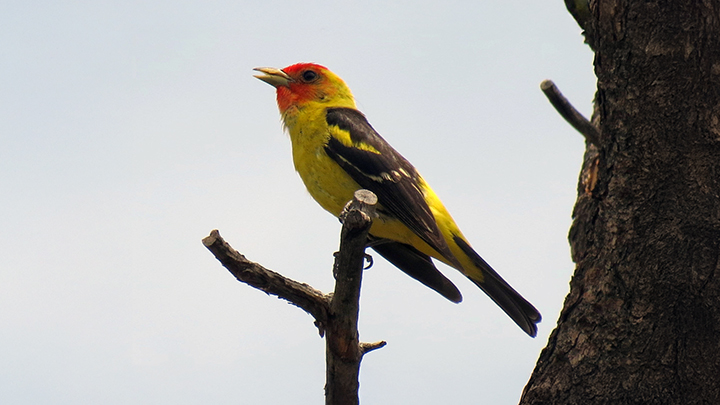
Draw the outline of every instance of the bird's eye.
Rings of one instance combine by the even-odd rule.
[[[301,77],[303,81],[308,83],[314,81],[318,78],[318,74],[315,72],[311,70],[307,70],[303,72],[302,71]]]

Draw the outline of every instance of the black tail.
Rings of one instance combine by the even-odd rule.
[[[477,285],[508,315],[531,337],[535,337],[537,333],[537,325],[541,320],[541,316],[537,309],[510,286],[498,273],[493,270],[489,264],[472,249],[462,238],[455,236],[454,240],[461,250],[473,260],[474,264],[481,269],[484,277],[482,282],[470,279]]]

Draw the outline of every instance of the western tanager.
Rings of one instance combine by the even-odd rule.
[[[309,63],[298,63],[283,69],[269,68],[255,68],[263,74],[254,76],[276,87],[278,107],[291,140],[294,165],[311,196],[327,211],[338,216],[355,191],[361,188],[368,189],[377,195],[379,216],[371,226],[369,246],[404,272],[454,302],[459,302],[463,299],[455,285],[439,272],[429,257],[433,257],[460,271],[479,287],[496,303],[528,334],[534,337],[541,317],[538,311],[505,281],[473,250],[440,200],[416,169],[377,133],[357,108],[350,90],[343,80],[323,66]]]

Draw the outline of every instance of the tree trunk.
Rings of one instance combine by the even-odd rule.
[[[594,123],[601,129],[600,145],[588,144],[569,238],[576,270],[558,322],[524,392],[520,404],[720,404],[720,188],[720,5],[717,0],[640,1],[624,0],[592,0],[586,25],[589,43],[596,52],[595,69],[598,79]]]

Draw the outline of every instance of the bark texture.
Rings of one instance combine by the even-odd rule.
[[[662,1],[592,0],[589,7],[591,15],[584,28],[596,53],[595,68],[598,80],[594,121],[601,131],[599,144],[588,144],[569,238],[576,270],[561,314],[521,399],[522,404],[720,404],[720,212],[720,5],[718,1]]]

